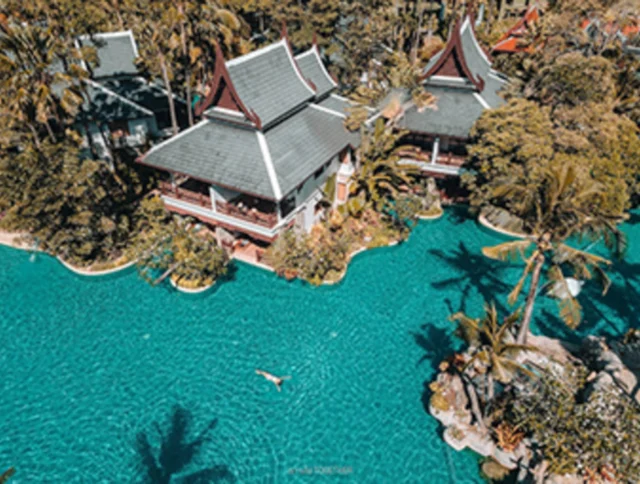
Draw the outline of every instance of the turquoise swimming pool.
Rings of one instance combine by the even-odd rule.
[[[501,305],[520,268],[485,260],[479,248],[502,240],[465,217],[464,211],[450,210],[442,220],[420,224],[405,245],[361,254],[354,260],[344,281],[336,287],[313,288],[298,282],[288,283],[267,272],[239,264],[232,279],[203,296],[187,296],[165,288],[149,288],[134,272],[95,280],[69,274],[56,260],[0,247],[0,332],[3,341],[0,356],[0,467],[16,466],[14,483],[55,482],[168,482],[169,476],[190,476],[173,482],[223,482],[234,477],[238,482],[311,482],[338,479],[348,482],[388,482],[479,483],[475,456],[471,452],[456,453],[445,446],[438,436],[437,422],[425,413],[426,385],[438,363],[454,347],[448,315],[460,309],[477,312],[484,297],[497,296]],[[588,317],[574,337],[590,333],[618,335],[637,323],[640,312],[640,216],[625,226],[631,240],[628,259],[615,267],[614,285],[605,299],[589,289],[580,296]],[[544,301],[537,309],[536,331],[571,336],[556,319],[553,301]],[[280,392],[254,372],[256,367],[291,377]]]

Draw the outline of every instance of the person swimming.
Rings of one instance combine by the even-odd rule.
[[[262,370],[256,368],[256,374],[263,376],[266,380],[272,382],[276,387],[279,393],[281,391],[281,387],[284,381],[291,379],[291,376],[278,377],[272,374]]]

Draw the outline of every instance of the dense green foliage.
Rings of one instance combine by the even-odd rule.
[[[580,27],[587,15],[595,20],[623,22],[640,14],[638,7],[622,2],[601,3],[594,0],[586,4],[574,1],[553,2],[541,21],[534,27],[529,40],[535,48],[533,54],[513,56],[506,61],[515,77],[505,93],[510,100],[506,105],[483,114],[472,130],[473,142],[470,148],[469,167],[473,170],[463,176],[463,182],[470,191],[471,204],[481,209],[506,210],[531,238],[485,250],[485,255],[500,259],[521,258],[525,263],[525,272],[509,298],[514,305],[527,280],[531,280],[519,341],[525,341],[542,269],[547,265],[549,281],[564,285],[567,271],[578,280],[597,278],[603,280],[605,293],[608,283],[603,268],[610,264],[607,260],[569,248],[566,242],[572,238],[596,241],[603,239],[616,257],[624,254],[624,241],[616,227],[625,217],[625,211],[639,200],[640,160],[640,141],[638,127],[631,115],[640,92],[631,74],[640,68],[640,63],[626,53],[618,36],[608,35],[606,26],[589,36]],[[572,328],[581,320],[580,306],[574,297],[559,298],[560,315]]]
[[[560,374],[544,373],[539,380],[533,381],[518,389],[516,395],[506,394],[499,401],[494,412],[494,418],[524,430],[540,446],[545,458],[549,463],[548,471],[557,474],[578,474],[588,478],[607,474],[620,482],[633,483],[640,474],[640,449],[633,444],[640,432],[640,412],[632,400],[613,386],[584,395],[587,373],[583,365],[568,366]]]
[[[194,222],[171,215],[167,212],[162,201],[156,197],[144,199],[141,205],[136,235],[131,248],[132,253],[130,259],[136,259],[142,276],[150,282],[155,284],[170,276],[178,285],[193,288],[210,285],[227,273],[228,258],[226,252],[218,246],[214,238],[206,231],[202,231]]]

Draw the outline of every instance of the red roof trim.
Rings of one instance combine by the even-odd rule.
[[[465,77],[481,92],[484,90],[485,82],[481,76],[474,77],[466,61],[462,44],[461,31],[461,23],[459,18],[455,24],[451,35],[448,42],[438,60],[431,69],[420,77],[420,80],[425,80],[437,74],[451,56],[457,56],[461,68]]]
[[[532,51],[530,46],[525,47],[518,45],[516,38],[522,37],[524,35],[531,25],[535,24],[540,18],[540,12],[538,6],[534,4],[535,5],[530,6],[524,16],[510,29],[501,37],[492,50],[496,52],[514,53]]]
[[[261,120],[255,111],[248,109],[242,101],[234,86],[227,68],[223,54],[219,42],[216,46],[216,59],[213,77],[209,84],[210,89],[207,97],[200,101],[195,108],[195,113],[198,117],[211,106],[220,88],[226,87],[233,100],[245,117],[256,125],[258,129],[262,128]]]

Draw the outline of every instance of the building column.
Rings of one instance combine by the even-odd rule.
[[[439,155],[440,143],[440,139],[438,136],[434,141],[432,155],[431,164],[436,164]]]
[[[217,211],[216,202],[216,191],[214,187],[213,186],[209,186],[209,190],[211,202],[211,207],[213,212],[215,212]]]

